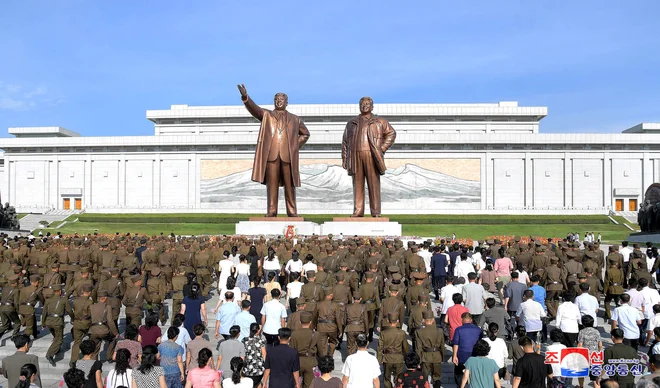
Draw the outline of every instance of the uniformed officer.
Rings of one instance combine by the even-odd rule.
[[[328,272],[325,268],[325,260],[319,260],[317,265],[318,271],[317,270],[315,281],[319,284],[324,288],[328,287],[332,287],[337,283],[332,273]]]
[[[398,328],[401,328],[405,314],[404,303],[398,296],[398,288],[394,285],[389,285],[388,290],[389,296],[382,300],[377,323],[377,330],[380,331],[385,327],[390,325],[387,320],[387,314],[395,314],[398,318]]]
[[[19,301],[18,312],[20,316],[22,326],[25,326],[24,334],[31,336],[36,339],[39,332],[37,328],[35,309],[37,302],[41,302],[42,306],[45,302],[43,297],[41,288],[39,286],[40,277],[37,273],[30,276],[30,285],[20,290],[19,295]]]
[[[119,272],[119,268],[113,267],[108,270],[110,277],[100,284],[99,291],[102,289],[106,291],[109,305],[113,316],[113,321],[116,327],[117,326],[121,308],[121,301],[125,292],[125,288],[123,282],[118,278]]]
[[[52,291],[52,287],[59,284],[60,285],[64,284],[64,280],[62,275],[59,271],[59,263],[54,262],[50,264],[51,272],[45,273],[43,280],[43,295],[46,300],[53,296],[54,292]]]
[[[376,317],[376,311],[381,307],[380,298],[377,290],[377,286],[374,283],[374,272],[367,272],[365,275],[365,282],[360,286],[359,291],[362,303],[366,306],[368,318],[368,325],[369,329],[368,336],[369,342],[373,341],[373,333]]]
[[[339,305],[339,320],[343,325],[346,320],[346,307],[351,303],[353,299],[350,287],[345,284],[345,277],[343,273],[339,273],[335,276],[337,283],[333,288],[333,301]],[[339,342],[341,343],[342,336],[343,332],[339,332]]]
[[[445,344],[444,335],[442,329],[438,328],[435,323],[435,318],[433,312],[425,309],[422,313],[424,322],[423,326],[415,331],[416,352],[420,359],[423,372],[425,376],[431,376],[434,388],[440,388],[441,384],[442,364],[444,360]]]
[[[160,277],[161,273],[160,268],[152,268],[147,282],[146,293],[145,297],[150,306],[150,312],[158,311],[160,321],[163,326],[165,323],[165,313],[164,302],[166,291],[166,286],[164,280]]]
[[[122,302],[125,307],[126,325],[133,324],[138,327],[142,324],[143,308],[146,290],[142,285],[143,279],[141,275],[137,274],[131,277],[132,286],[127,289],[124,295]],[[177,315],[178,311],[174,311],[173,315]]]
[[[301,319],[301,315],[303,312],[308,313],[313,317],[313,312],[305,311],[306,305],[306,301],[303,297],[296,298],[296,307],[297,307],[296,311],[290,314],[287,319],[287,327],[294,331],[294,332],[302,327]],[[313,328],[313,324],[311,327]]]
[[[385,388],[392,388],[392,378],[396,379],[403,369],[404,356],[409,352],[409,347],[406,334],[403,330],[399,328],[398,318],[398,314],[388,314],[387,320],[389,325],[385,327],[380,334],[378,344],[377,359],[380,364],[383,364],[384,373],[383,374]]]
[[[308,282],[302,286],[301,291],[301,296],[307,300],[307,307],[312,311],[316,311],[316,304],[324,299],[323,290],[321,285],[316,282],[316,271],[307,271],[306,275]]]
[[[188,281],[182,269],[176,267],[175,274],[172,279],[172,299],[173,310],[172,322],[175,314],[180,312],[182,303],[184,297],[183,290]]]
[[[1,323],[0,330],[0,337],[3,335],[13,327],[13,337],[19,333],[21,326],[21,321],[17,313],[19,305],[19,291],[18,286],[19,278],[16,274],[9,277],[7,285],[3,287],[2,293],[0,296],[0,319]]]
[[[212,282],[211,271],[214,267],[213,260],[208,250],[208,246],[205,242],[200,245],[200,251],[194,254],[193,262],[196,272],[198,281],[200,284],[203,297],[206,298],[210,291]],[[171,282],[166,279],[167,283]],[[171,279],[171,272],[170,274],[170,281]]]
[[[317,365],[317,356],[321,356],[318,349],[323,346],[320,342],[321,335],[311,329],[312,319],[312,314],[308,312],[302,311],[300,315],[301,328],[293,331],[289,345],[293,348],[297,350],[299,356],[300,370],[300,375],[302,379],[303,387],[309,388],[314,378],[313,368]]]
[[[605,306],[605,319],[611,319],[611,309],[610,305],[613,300],[617,308],[619,305],[619,300],[621,295],[624,291],[623,286],[623,275],[617,265],[617,260],[610,260],[610,266],[606,271],[604,285],[605,298],[604,302]]]
[[[103,342],[109,342],[106,355],[106,360],[111,360],[119,333],[112,314],[112,308],[108,303],[108,293],[104,290],[99,290],[97,296],[98,302],[92,305],[90,309],[90,313],[92,322],[92,326],[89,330],[90,339],[94,341],[97,345],[94,356],[97,357]]]
[[[343,329],[343,324],[340,320],[339,304],[333,302],[333,287],[328,287],[324,289],[325,299],[317,304],[317,332],[320,334],[318,356],[333,355],[338,343],[338,337]]]
[[[413,301],[418,301],[420,295],[429,293],[427,289],[423,286],[424,281],[426,277],[425,273],[419,272],[415,272],[411,274],[412,279],[413,277],[414,284],[407,289],[406,296],[406,306],[409,312],[412,307]]]
[[[45,301],[42,313],[42,324],[43,328],[47,328],[53,336],[53,340],[49,348],[46,353],[46,358],[54,368],[56,365],[54,358],[59,351],[63,343],[64,319],[64,315],[73,316],[73,312],[67,298],[62,296],[62,285],[54,285],[52,289],[55,295]]]
[[[356,353],[358,349],[356,342],[357,336],[362,333],[366,335],[369,331],[367,310],[365,304],[361,303],[361,293],[356,291],[353,295],[353,303],[348,305],[346,309],[346,328],[345,330],[347,338],[347,354],[350,355]]]
[[[566,282],[568,289],[573,288],[578,282],[577,274],[583,271],[582,265],[576,261],[577,254],[573,251],[567,251],[566,255],[568,259],[564,266],[565,271],[567,275]]]
[[[73,366],[78,359],[80,346],[84,337],[87,335],[92,324],[91,319],[91,314],[90,309],[93,303],[91,297],[92,289],[93,289],[91,284],[83,284],[80,289],[81,293],[80,296],[75,297],[73,301],[73,314],[72,318],[73,330],[72,328],[73,341],[70,364]]]
[[[562,275],[562,270],[560,269],[558,264],[559,260],[557,257],[552,257],[551,261],[551,265],[547,267],[543,273],[542,281],[545,285],[546,293],[546,307],[547,305],[549,319],[556,316],[558,306],[559,294],[565,289],[564,283],[565,281]]]
[[[408,325],[408,333],[412,340],[412,351],[415,352],[417,344],[416,345],[415,334],[416,330],[424,326],[423,311],[430,311],[428,306],[429,298],[428,294],[423,294],[418,296],[418,302],[413,304],[413,306],[409,313]]]

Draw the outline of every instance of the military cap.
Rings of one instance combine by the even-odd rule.
[[[59,268],[60,265],[58,264],[60,263],[54,262],[52,264],[51,262],[50,268],[52,269]]]
[[[131,276],[131,282],[135,283],[142,280],[142,276],[138,274]]]
[[[484,240],[479,240],[477,241],[479,245],[482,245],[484,242]]]
[[[38,282],[40,281],[40,276],[38,275],[31,275],[30,278],[29,277],[31,283]]]
[[[619,249],[619,246],[617,245],[612,245],[611,248],[615,250],[616,251],[620,250]]]
[[[421,280],[425,279],[425,275],[423,273],[419,272],[413,272],[411,276],[412,276],[413,279],[417,280]]]
[[[360,292],[359,291],[355,291],[353,294],[353,298],[356,299],[362,299],[362,296]]]
[[[617,259],[613,258],[609,258],[611,259],[608,259],[609,263],[613,264],[617,262]]]
[[[108,270],[111,275],[115,275],[119,274],[119,268],[113,267]]]
[[[339,265],[341,267],[348,267],[348,263],[345,261],[341,261]]]
[[[424,310],[422,313],[422,318],[425,320],[434,319],[435,317],[433,312],[428,310]]]
[[[318,259],[317,262],[317,266],[320,267],[325,267],[325,260],[323,259]]]
[[[590,251],[586,251],[585,254],[588,257],[592,259],[596,258],[597,256],[595,252]]]
[[[496,238],[495,240],[494,238],[494,243],[497,244],[501,244],[501,240]]]
[[[584,273],[582,272],[577,275],[578,279],[588,278],[586,277],[588,276]]]
[[[376,269],[378,268],[378,264],[376,263],[372,263],[370,266],[371,269]]]
[[[309,271],[307,271],[306,274],[307,278],[311,278],[315,277],[316,273],[315,271],[311,270]]]
[[[8,278],[10,279],[8,279],[10,283],[14,283],[18,282],[19,278],[19,276],[17,275],[13,275]]]
[[[374,277],[374,273],[372,272],[366,272],[364,276],[366,277],[364,278],[369,278],[373,279]],[[309,278],[309,275],[308,276]]]
[[[514,236],[514,240],[515,242],[519,242],[521,241],[521,237],[519,236]]]
[[[339,281],[343,281],[345,279],[345,275],[342,273],[337,273],[335,276],[336,280]]]
[[[151,271],[151,275],[154,276],[159,276],[161,272],[162,271],[158,268],[152,268]]]
[[[395,274],[393,274],[392,277],[393,280],[402,280],[403,278],[403,276],[401,274],[397,273]]]
[[[52,286],[51,285],[51,289],[54,291],[58,291],[62,290],[62,286],[60,284],[56,284]],[[11,277],[10,280],[11,282]]]
[[[387,267],[388,272],[393,273],[398,273],[400,270],[401,269],[397,266],[393,265]]]
[[[568,251],[567,250],[566,255],[569,257],[573,258],[577,257],[577,252],[573,251]]]
[[[91,292],[93,287],[92,286],[91,284],[83,284],[82,287],[81,286],[83,292]]]
[[[559,258],[555,256],[552,256],[554,257],[550,257],[552,258],[550,259],[552,263],[557,263],[559,260]]]
[[[429,296],[425,294],[421,294],[420,296],[419,294],[418,300],[421,302],[427,302],[429,300]]]
[[[22,266],[18,265],[17,265],[13,267],[13,270],[15,274],[18,274],[22,272]]]
[[[102,247],[106,247],[110,244],[109,241],[105,240],[103,240],[99,242],[99,245]]]
[[[489,245],[491,245],[495,244],[494,240],[490,239],[485,242]]]
[[[311,323],[312,321],[312,313],[311,313],[307,311],[302,311],[300,314],[300,322],[303,324]]]
[[[102,290],[98,290],[97,295],[98,298],[107,297],[108,297],[108,292],[106,290],[100,289]]]
[[[389,292],[397,292],[399,291],[398,287],[394,285],[390,285],[388,288]]]
[[[640,246],[638,243],[634,243],[633,246],[633,248],[637,249],[641,247]]]
[[[325,294],[326,295],[330,294],[334,294],[334,287],[330,286],[323,286],[322,288]]]
[[[394,313],[389,313],[388,316],[388,321],[391,323],[396,323],[398,320],[398,314]]]
[[[301,297],[298,297],[296,301],[296,305],[299,306],[306,304],[306,299]]]
[[[86,266],[81,266],[80,268],[80,272],[83,273],[89,273],[89,268]]]

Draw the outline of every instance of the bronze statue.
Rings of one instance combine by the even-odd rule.
[[[287,213],[289,217],[297,217],[295,187],[301,187],[299,168],[299,150],[309,139],[310,133],[301,119],[285,110],[288,104],[288,96],[283,93],[277,93],[274,97],[275,110],[271,111],[260,107],[248,96],[245,86],[241,83],[238,87],[243,103],[251,115],[261,122],[253,166],[252,180],[267,185],[267,212],[266,217],[276,217],[278,209],[278,198],[279,186],[284,186]]]
[[[396,137],[396,132],[385,119],[372,115],[373,101],[370,97],[361,97],[359,104],[361,114],[348,122],[345,128],[342,144],[342,157],[343,167],[353,179],[354,211],[351,217],[363,217],[365,205],[365,179],[368,186],[371,217],[381,217],[381,202],[380,175],[384,174],[386,170],[384,155],[394,142]]]

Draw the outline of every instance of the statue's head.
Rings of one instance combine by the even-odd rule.
[[[373,101],[371,97],[366,96],[361,98],[359,102],[360,112],[363,114],[367,114],[372,112],[373,108]]]
[[[277,93],[274,97],[274,105],[276,110],[285,110],[288,104],[288,96],[284,93]]]

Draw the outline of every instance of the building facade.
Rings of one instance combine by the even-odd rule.
[[[487,213],[520,214],[528,213],[547,214],[565,213],[600,214],[611,210],[636,211],[648,186],[660,179],[660,125],[651,123],[640,124],[619,134],[539,134],[539,123],[547,114],[546,107],[520,107],[515,101],[491,104],[375,104],[374,113],[387,118],[397,131],[396,143],[385,156],[389,171],[382,177],[383,214],[433,213],[438,214]],[[9,128],[15,138],[0,139],[0,146],[4,151],[0,164],[0,191],[3,202],[9,201],[20,212],[40,213],[55,209],[110,213],[185,212],[260,213],[265,211],[265,186],[250,181],[253,155],[260,124],[241,106],[195,107],[174,104],[169,110],[147,111],[147,118],[154,123],[155,136],[86,137],[60,127]],[[290,105],[288,109],[303,118],[312,136],[300,153],[302,186],[297,192],[299,213],[349,214],[353,211],[351,179],[341,167],[341,141],[346,122],[359,113],[357,104],[349,105]]]

